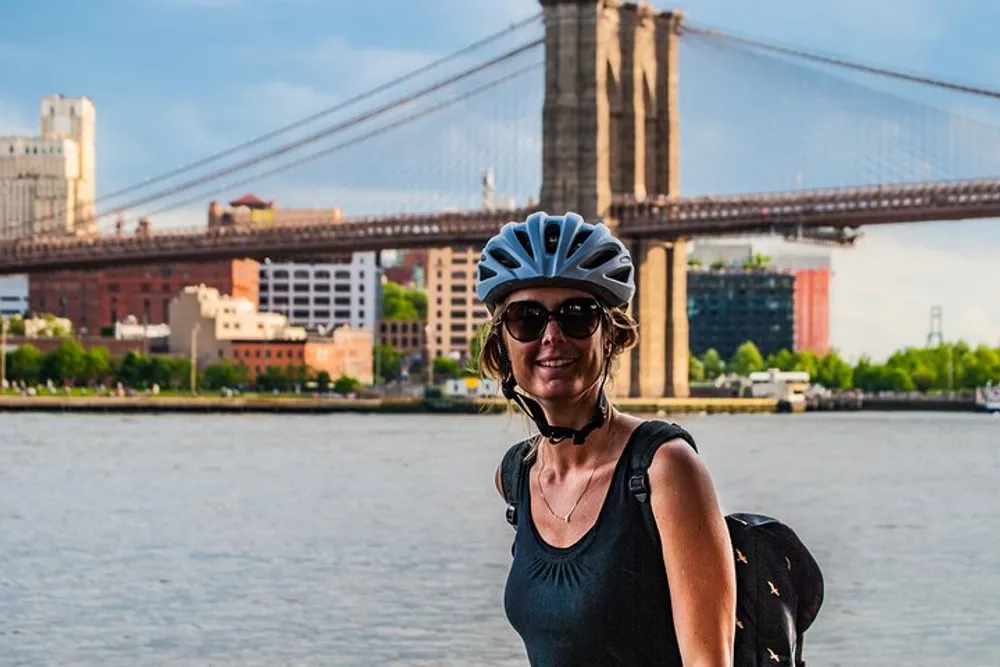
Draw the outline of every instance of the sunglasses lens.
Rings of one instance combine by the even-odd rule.
[[[518,341],[529,341],[538,338],[542,333],[547,323],[548,311],[537,303],[524,301],[526,302],[515,302],[508,307],[505,314],[505,322],[510,335]]]
[[[578,339],[587,339],[595,333],[601,321],[601,308],[595,300],[587,298],[574,298],[564,302],[556,309],[555,316],[558,325],[566,336]],[[504,320],[508,331],[513,338],[522,342],[535,340],[541,336],[549,320],[549,311],[542,305],[533,301],[519,301],[511,304],[504,313]]]
[[[561,329],[569,337],[580,339],[584,339],[593,335],[599,326],[601,314],[600,306],[593,299],[569,299],[558,308],[556,319]]]

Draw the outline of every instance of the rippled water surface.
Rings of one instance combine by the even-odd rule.
[[[525,665],[524,650],[503,616],[502,601],[511,537],[491,476],[506,446],[523,435],[522,422],[501,416],[90,416],[1,414],[0,419],[0,665],[401,665],[416,666]],[[827,576],[827,601],[805,644],[810,666],[1000,666],[1000,524],[1000,419],[976,415],[845,415],[727,416],[688,419],[728,510],[757,511],[786,519],[812,549]]]

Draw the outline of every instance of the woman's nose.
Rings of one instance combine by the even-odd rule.
[[[558,324],[555,318],[551,318],[547,323],[542,335],[542,343],[549,342],[562,341],[564,338],[564,334],[561,328]]]

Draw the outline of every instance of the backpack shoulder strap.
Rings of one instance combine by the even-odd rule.
[[[531,450],[532,438],[528,438],[517,443],[509,448],[502,459],[500,480],[503,494],[507,504],[506,511],[506,519],[512,526],[517,527],[517,518],[518,492],[522,470],[528,465],[528,454]]]
[[[675,423],[661,420],[647,420],[638,426],[630,447],[630,455],[629,489],[638,501],[647,528],[654,543],[659,544],[660,538],[650,503],[650,488],[648,476],[648,469],[660,446],[673,439],[680,438],[684,440],[697,452],[697,446],[692,435],[686,430]]]

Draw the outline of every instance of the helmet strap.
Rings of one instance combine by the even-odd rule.
[[[537,401],[516,390],[516,383],[505,347],[501,345],[500,355],[502,379],[501,384],[503,394],[507,399],[516,403],[534,422],[542,435],[552,443],[556,444],[570,437],[575,445],[582,445],[590,433],[604,424],[609,413],[609,405],[604,389],[610,367],[606,364],[599,391],[599,395],[590,420],[580,430],[562,426],[553,426],[548,423],[544,411]]]

